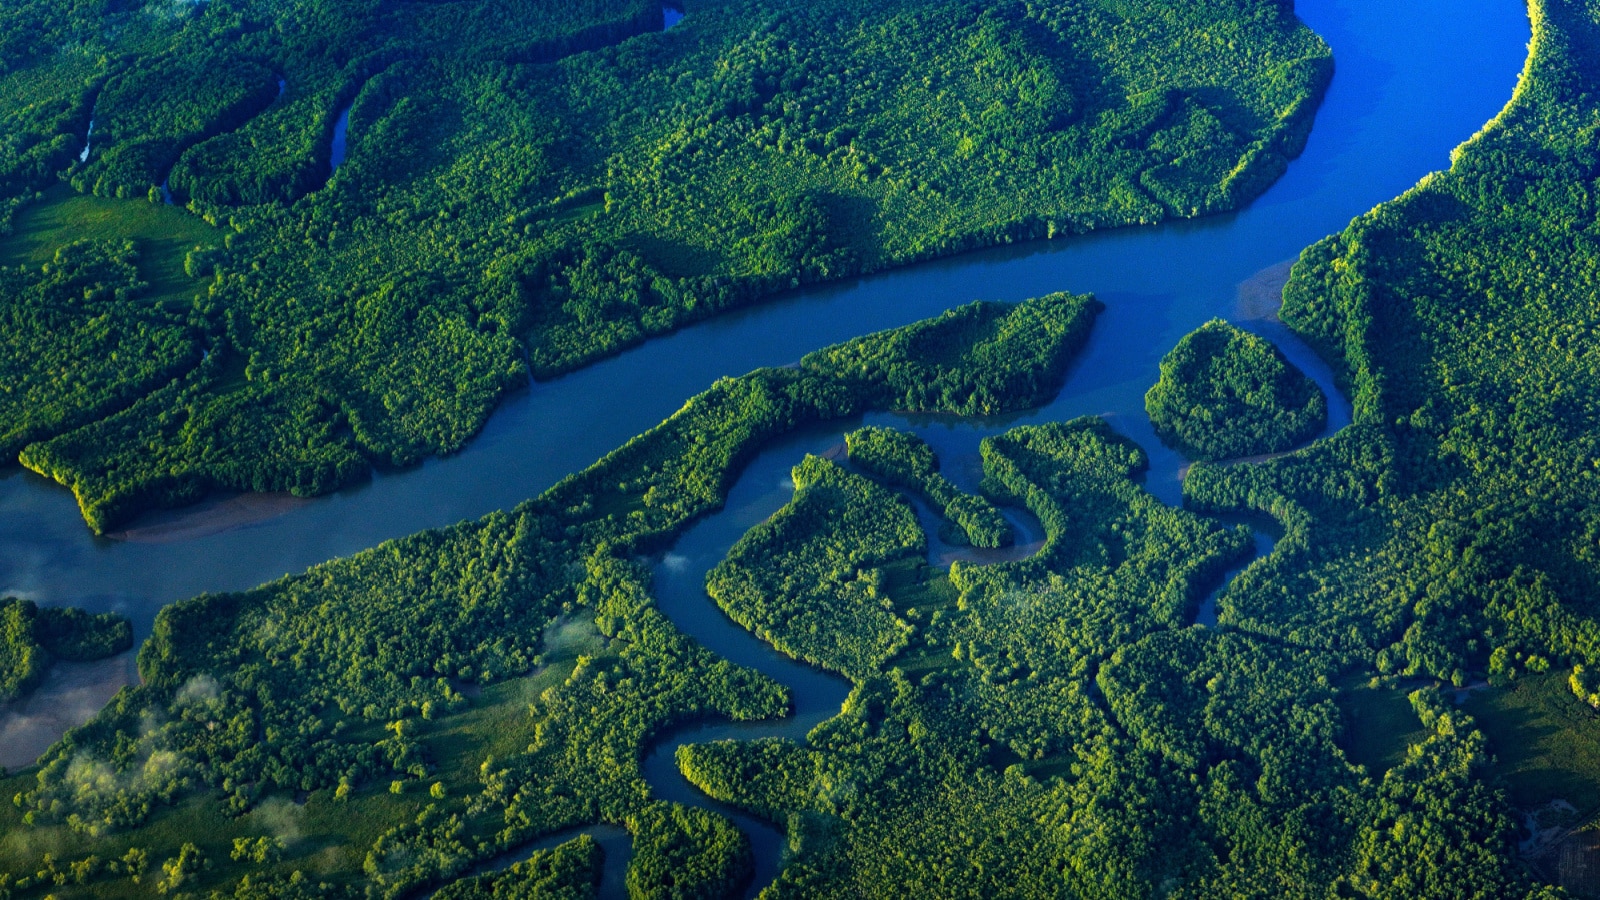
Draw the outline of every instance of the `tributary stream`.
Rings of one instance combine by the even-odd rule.
[[[15,467],[0,471],[0,594],[126,613],[143,639],[162,605],[202,592],[243,589],[411,533],[515,506],[654,425],[721,376],[792,363],[806,352],[866,333],[919,320],[974,299],[1020,300],[1054,291],[1094,292],[1106,305],[1058,397],[1041,410],[1001,419],[873,414],[865,421],[911,428],[938,449],[947,475],[967,490],[976,486],[978,441],[1018,424],[1100,415],[1150,453],[1146,488],[1167,503],[1179,503],[1184,460],[1157,441],[1141,405],[1163,355],[1185,334],[1214,316],[1225,318],[1271,339],[1330,395],[1330,430],[1349,423],[1350,411],[1325,367],[1275,319],[1275,302],[1288,265],[1302,249],[1449,163],[1448,153],[1496,114],[1512,93],[1530,33],[1526,10],[1515,0],[1298,0],[1298,13],[1333,46],[1338,69],[1305,152],[1267,193],[1241,212],[1194,221],[999,248],[796,292],[686,329],[509,398],[467,450],[312,501],[280,495],[220,496],[184,510],[149,514],[115,536],[96,538],[86,529],[68,490]],[[643,766],[657,797],[728,811],[752,839],[758,864],[752,894],[771,881],[780,865],[782,837],[776,829],[713,804],[679,776],[672,759],[676,745],[725,737],[785,736],[801,740],[812,726],[839,711],[847,682],[785,657],[727,619],[704,593],[704,575],[748,528],[777,511],[793,495],[787,472],[805,453],[834,449],[859,419],[789,436],[764,450],[742,473],[724,510],[695,524],[654,566],[659,604],[680,628],[726,659],[760,670],[792,689],[796,711],[786,720],[735,725],[713,722],[675,730],[649,749]],[[0,765],[23,766],[70,726],[85,720],[134,674],[132,654],[95,667],[61,665],[28,702],[0,713]],[[602,894],[622,897],[626,853],[611,853]]]

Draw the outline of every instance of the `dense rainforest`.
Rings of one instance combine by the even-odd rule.
[[[657,609],[636,554],[663,546],[695,519],[721,505],[739,467],[765,442],[809,423],[859,415],[914,370],[961,389],[960,373],[1022,387],[997,401],[1002,411],[1036,407],[1056,389],[1068,353],[1098,307],[1089,298],[1054,295],[1017,306],[974,304],[943,318],[849,344],[858,352],[876,345],[870,372],[837,374],[829,366],[843,348],[807,359],[798,369],[766,369],[720,381],[669,419],[516,510],[388,544],[244,594],[203,596],[167,607],[138,656],[143,685],[124,690],[95,720],[69,733],[32,771],[5,781],[16,803],[0,811],[0,889],[15,897],[76,885],[101,896],[220,890],[239,896],[296,896],[360,890],[393,897],[464,874],[475,863],[550,832],[598,821],[625,825],[635,839],[628,888],[640,896],[721,896],[750,878],[750,850],[743,834],[715,812],[652,799],[640,771],[640,751],[671,724],[713,715],[745,720],[783,715],[791,701],[785,688],[752,671],[719,660],[680,633]],[[842,472],[840,490],[883,501],[884,489]],[[991,327],[947,332],[939,323],[975,318]],[[995,356],[1015,361],[1016,374],[976,366]],[[931,331],[947,338],[934,344],[906,340]],[[913,518],[901,539],[921,540]]]
[[[731,897],[753,877],[751,843],[726,814],[656,798],[642,772],[644,754],[679,723],[781,717],[795,705],[787,688],[690,640],[656,606],[647,559],[724,504],[740,469],[776,438],[824,421],[849,428],[845,459],[799,459],[788,505],[747,532],[707,578],[707,591],[732,619],[775,647],[849,679],[849,699],[804,739],[686,743],[676,768],[707,795],[773,823],[787,835],[781,872],[762,896],[1564,898],[1566,877],[1517,857],[1529,806],[1561,798],[1571,828],[1600,814],[1600,619],[1600,547],[1596,184],[1600,182],[1600,1],[1536,0],[1529,62],[1513,101],[1438,174],[1303,253],[1285,292],[1282,318],[1331,364],[1356,407],[1351,427],[1271,460],[1233,462],[1232,439],[1303,441],[1318,405],[1272,347],[1220,323],[1181,341],[1152,396],[1152,418],[1206,411],[1179,509],[1161,504],[1141,483],[1147,453],[1099,417],[1017,426],[983,440],[978,494],[957,488],[926,441],[885,427],[856,427],[870,409],[989,415],[1037,407],[1054,393],[1101,307],[1092,298],[1058,293],[1015,306],[983,302],[714,384],[661,424],[516,509],[389,543],[243,593],[197,597],[167,607],[138,655],[142,681],[0,788],[0,898],[167,896],[219,897],[592,896],[602,853],[586,835],[535,852],[532,842],[597,822],[625,826],[634,844],[625,884],[631,897]],[[18,291],[44,312],[139,295],[137,249],[101,240],[17,271]],[[986,544],[1003,507],[1024,508],[1045,527],[1043,547],[1017,562],[930,566],[912,497]],[[172,341],[213,334],[199,311],[110,317],[113,336],[64,330],[59,340]],[[242,377],[214,354],[200,361],[264,402],[277,382]],[[223,247],[212,277],[250,286]],[[72,7],[56,7],[27,27],[70,28]],[[1241,564],[1216,598],[1217,624],[1195,624],[1208,595]],[[1278,537],[1271,553],[1251,562],[1253,526]],[[82,402],[115,396],[97,369]],[[203,377],[171,389],[204,395]],[[624,283],[597,267],[592,283]]]
[[[461,449],[506,393],[532,377],[550,377],[680,325],[786,289],[972,248],[1233,209],[1260,192],[1301,148],[1331,69],[1329,49],[1278,0],[1209,0],[1201,3],[939,0],[698,0],[669,32],[660,5],[633,0],[504,1],[22,0],[0,8],[0,232],[0,254],[30,294],[48,291],[54,246],[85,238],[67,229],[39,245],[53,209],[77,191],[132,207],[172,200],[217,229],[176,252],[192,282],[156,315],[130,282],[115,281],[90,304],[8,310],[25,328],[62,330],[59,347],[124,359],[76,380],[40,359],[0,360],[0,373],[28,398],[25,415],[0,404],[0,453],[73,489],[89,526],[100,532],[149,507],[184,503],[214,488],[322,493],[386,466]],[[160,262],[106,247],[141,273]],[[143,344],[155,348],[133,364],[124,355]],[[170,229],[152,226],[134,252]]]
[[[1286,291],[1282,317],[1333,362],[1355,405],[1355,426],[1303,453],[1257,466],[1202,468],[1185,487],[1193,502],[1209,507],[1267,510],[1283,522],[1291,537],[1224,605],[1223,620],[1365,660],[1379,671],[1425,675],[1461,683],[1476,671],[1501,679],[1576,663],[1594,664],[1600,645],[1594,600],[1600,580],[1600,472],[1600,345],[1595,281],[1600,271],[1594,191],[1600,156],[1591,141],[1600,87],[1600,5],[1572,0],[1534,3],[1534,40],[1528,66],[1514,98],[1498,118],[1455,153],[1453,167],[1304,252]]]
[[[1159,380],[1145,396],[1146,410],[1161,439],[1195,460],[1215,461],[1285,451],[1320,433],[1327,421],[1327,401],[1318,387],[1266,340],[1216,319],[1184,337],[1162,361]]]
[[[244,594],[204,596],[166,608],[138,658],[143,681],[5,785],[15,808],[0,812],[0,886],[10,897],[179,895],[232,897],[401,896],[442,883],[448,895],[589,896],[596,857],[585,841],[535,855],[501,874],[471,875],[472,867],[538,837],[596,821],[625,825],[634,841],[626,887],[637,897],[724,897],[750,880],[752,852],[743,833],[717,812],[653,799],[639,767],[644,748],[672,725],[710,715],[743,720],[782,715],[793,702],[782,685],[716,658],[682,635],[654,606],[648,571],[635,561],[723,502],[735,471],[763,444],[806,423],[854,416],[889,398],[910,372],[947,386],[927,408],[948,412],[994,380],[1021,388],[994,400],[1001,411],[1029,408],[1049,397],[1097,303],[1055,295],[1015,307],[984,303],[812,355],[797,369],[768,369],[720,382],[654,429],[515,511],[390,543]],[[1350,658],[1247,629],[1192,626],[1202,595],[1252,544],[1246,530],[1161,504],[1137,484],[1145,453],[1097,419],[1016,428],[982,444],[985,502],[1026,506],[1048,532],[1043,548],[1019,563],[929,568],[916,518],[892,488],[813,456],[796,467],[793,503],[748,534],[708,578],[708,591],[737,619],[780,647],[846,674],[855,685],[843,709],[800,744],[784,741],[694,743],[678,751],[678,767],[703,790],[784,826],[792,849],[770,896],[1140,896],[1175,887],[1198,897],[1336,889],[1366,896],[1536,896],[1540,890],[1512,860],[1508,800],[1481,780],[1486,741],[1469,716],[1432,688],[1411,695],[1420,734],[1402,762],[1381,773],[1349,758],[1340,695]],[[924,446],[890,433],[853,433],[853,446],[878,445],[878,472],[934,470]],[[974,364],[1013,359],[1015,372]],[[990,327],[946,328],[978,317]]]

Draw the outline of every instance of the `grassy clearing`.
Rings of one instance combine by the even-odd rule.
[[[248,873],[287,875],[298,869],[314,880],[349,881],[351,873],[360,872],[367,852],[382,833],[417,816],[429,803],[445,806],[479,791],[478,770],[486,755],[502,759],[523,752],[534,739],[534,722],[527,706],[547,688],[563,684],[580,654],[596,653],[604,646],[597,634],[567,628],[551,663],[532,675],[488,686],[467,711],[425,724],[418,734],[435,766],[426,780],[405,779],[400,793],[391,793],[389,781],[360,784],[347,798],[337,798],[333,790],[318,790],[300,798],[286,791],[269,795],[241,817],[229,817],[216,791],[191,795],[176,805],[160,809],[139,830],[92,838],[60,826],[25,827],[22,812],[10,803],[0,804],[0,872],[20,873],[50,852],[61,865],[95,854],[102,859],[119,859],[131,848],[171,848],[190,841],[200,848],[210,867],[186,886],[193,892],[227,888]],[[113,898],[149,896],[159,878],[166,851],[151,851],[150,870],[138,885],[125,877],[100,877],[90,884],[57,886],[52,893],[61,900],[79,897]],[[287,849],[277,865],[231,861],[233,838],[280,837]],[[0,779],[0,796],[10,797],[33,786],[32,770]],[[501,821],[471,822],[472,830],[488,836]],[[440,801],[429,794],[434,783],[442,786],[446,797]]]
[[[1365,767],[1373,776],[1380,776],[1404,760],[1408,747],[1424,739],[1428,733],[1408,700],[1409,689],[1382,683],[1375,685],[1365,681],[1354,681],[1340,692],[1338,701],[1345,720],[1344,751],[1351,761]]]
[[[1496,759],[1490,771],[1509,788],[1513,802],[1520,807],[1536,807],[1560,798],[1570,802],[1584,819],[1600,811],[1600,715],[1573,696],[1564,671],[1523,677],[1507,687],[1472,692],[1462,705],[1477,720]]]
[[[0,827],[6,836],[0,847],[0,871],[23,874],[46,853],[52,853],[61,866],[93,854],[104,860],[119,859],[131,848],[150,849],[149,870],[137,885],[125,876],[99,876],[91,884],[56,886],[51,893],[62,900],[79,897],[117,898],[150,897],[161,877],[160,866],[168,854],[151,848],[171,848],[187,842],[197,845],[210,866],[185,887],[200,891],[226,888],[248,872],[287,874],[298,869],[317,879],[359,868],[367,850],[382,832],[418,814],[428,798],[420,790],[401,797],[370,788],[345,801],[335,801],[330,791],[315,792],[302,803],[287,795],[270,795],[246,815],[235,818],[226,815],[218,794],[208,792],[191,796],[178,804],[158,811],[138,832],[112,834],[95,840],[59,827],[21,828],[21,814],[8,804],[0,817]],[[272,866],[230,860],[234,838],[272,836],[283,840],[287,848],[282,861]],[[21,778],[8,780],[4,787],[13,792],[24,786]]]
[[[950,581],[947,573],[938,570],[919,559],[904,559],[881,567],[884,579],[884,593],[890,598],[897,612],[921,634],[935,618],[951,614],[957,607],[959,592]],[[894,667],[909,675],[920,675],[931,671],[949,668],[955,665],[949,647],[930,644],[925,640],[915,639],[894,659]]]
[[[139,274],[151,284],[150,299],[156,303],[180,302],[185,308],[201,286],[201,280],[189,276],[184,269],[185,256],[197,246],[220,246],[223,233],[196,216],[176,208],[140,200],[115,200],[78,194],[63,184],[46,191],[43,200],[26,208],[16,219],[14,233],[0,241],[0,266],[41,265],[52,260],[58,247],[79,240],[133,241],[140,253]]]

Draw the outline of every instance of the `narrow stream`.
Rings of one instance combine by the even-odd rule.
[[[1219,315],[1267,337],[1321,386],[1330,399],[1330,429],[1350,421],[1327,367],[1272,317],[1271,284],[1303,248],[1448,164],[1448,151],[1494,115],[1510,95],[1522,65],[1530,27],[1521,5],[1503,0],[1421,0],[1399,5],[1347,0],[1298,0],[1298,13],[1333,45],[1339,68],[1305,153],[1264,196],[1239,213],[1059,241],[1004,247],[796,292],[686,329],[508,398],[466,451],[308,502],[280,495],[217,496],[189,509],[149,514],[110,539],[90,536],[68,490],[14,467],[0,471],[0,594],[130,615],[142,640],[162,605],[205,591],[240,590],[394,538],[516,505],[658,422],[718,377],[793,362],[806,352],[871,331],[907,324],[976,298],[1019,300],[1058,290],[1093,291],[1107,305],[1057,398],[1039,411],[990,419],[872,414],[863,421],[911,429],[939,452],[945,474],[967,491],[976,485],[979,440],[1017,424],[1100,415],[1150,453],[1146,488],[1169,505],[1180,502],[1183,459],[1157,441],[1141,404],[1162,356],[1187,332]],[[827,451],[859,420],[788,437],[762,452],[740,477],[724,510],[694,526],[654,564],[656,597],[672,622],[720,655],[766,673],[793,689],[796,713],[783,721],[745,724],[705,723],[664,735],[643,759],[647,780],[659,797],[716,808],[682,779],[672,760],[677,745],[722,737],[803,736],[818,722],[836,713],[849,687],[844,680],[784,657],[726,618],[704,593],[704,574],[748,528],[789,502],[788,470],[807,452]],[[0,711],[0,765],[23,766],[57,738],[69,717],[28,716],[16,708]],[[752,891],[770,882],[783,858],[779,830],[729,810],[755,846],[758,870]],[[55,677],[35,694],[34,709],[51,709],[70,687]],[[131,655],[109,667],[102,688],[112,691],[132,676]],[[345,159],[349,108],[334,127],[331,166]],[[607,891],[621,889],[611,872]]]
[[[723,658],[761,672],[790,688],[795,707],[784,719],[743,722],[713,720],[690,723],[659,735],[642,758],[644,777],[656,798],[717,811],[731,820],[749,837],[755,862],[754,876],[744,895],[751,898],[776,878],[785,854],[785,835],[774,824],[707,797],[681,776],[674,759],[679,746],[715,741],[778,738],[804,742],[811,729],[839,712],[852,686],[847,679],[787,656],[722,614],[705,590],[707,574],[748,530],[771,517],[794,498],[790,470],[808,454],[842,458],[842,435],[860,422],[847,420],[785,437],[760,453],[741,474],[723,509],[693,526],[670,549],[650,560],[657,605],[680,629]],[[928,563],[944,569],[957,557],[985,563],[1024,558],[1037,552],[1044,540],[1042,525],[1025,510],[1003,509],[1019,539],[1009,547],[993,550],[951,546],[936,537],[942,518],[922,501],[909,497],[929,538]],[[625,897],[625,872],[632,855],[614,854],[608,846],[600,900]],[[498,863],[504,865],[583,833],[618,839],[612,826],[573,829],[508,854]]]
[[[718,811],[733,821],[749,837],[756,862],[756,873],[744,896],[752,898],[775,879],[785,857],[785,837],[775,825],[705,796],[682,776],[674,759],[679,746],[721,740],[785,739],[803,743],[813,727],[839,713],[851,687],[847,679],[787,656],[728,618],[704,590],[708,573],[749,529],[769,518],[792,500],[794,488],[789,471],[808,454],[843,460],[843,435],[862,424],[858,418],[807,429],[770,445],[740,474],[723,509],[698,522],[653,563],[652,589],[664,614],[679,628],[723,658],[759,671],[790,688],[794,699],[794,713],[785,719],[752,722],[702,721],[673,730],[658,739],[643,757],[644,778],[657,798]],[[1040,551],[1046,538],[1041,523],[1025,510],[1002,508],[1017,537],[1012,546],[991,550],[949,545],[937,536],[944,518],[919,498],[907,496],[928,539],[928,563],[944,571],[956,558],[985,565],[1026,558]],[[1220,582],[1202,604],[1196,621],[1215,627],[1217,599],[1239,572],[1270,551],[1277,541],[1251,518],[1219,517],[1227,525],[1249,522],[1256,543],[1252,554],[1222,574]],[[1004,421],[959,419],[944,423],[980,440],[1024,421],[1042,419],[1041,412]],[[962,490],[975,492],[980,475],[970,461],[960,471],[941,470]],[[1329,374],[1330,409],[1342,404],[1346,411],[1341,423],[1332,413],[1326,434],[1349,423],[1348,406],[1331,386]],[[869,417],[889,426],[921,431],[907,415],[886,414]],[[626,863],[617,862],[618,870],[606,872],[607,883],[622,883]]]
[[[793,498],[790,470],[808,454],[824,455],[840,443],[842,431],[836,422],[832,427],[812,428],[786,437],[759,453],[737,480],[723,509],[693,526],[653,564],[652,589],[664,614],[688,635],[721,657],[761,672],[790,688],[794,706],[790,716],[782,720],[741,723],[722,721],[702,722],[679,728],[662,737],[643,757],[644,775],[654,794],[662,799],[713,809],[731,818],[750,839],[757,869],[747,896],[752,896],[776,877],[784,846],[783,833],[771,824],[706,798],[679,773],[674,757],[678,746],[724,739],[746,740],[773,737],[802,741],[813,727],[838,713],[851,688],[847,679],[786,656],[725,616],[705,592],[706,575],[746,531],[773,515]]]
[[[347,153],[349,120],[354,101],[353,99],[350,104],[346,105],[340,112],[332,133],[330,149],[330,172],[336,172],[346,158]]]
[[[1043,549],[1047,536],[1039,520],[1025,509],[1002,506],[997,506],[1002,518],[1012,527],[1013,541],[1005,546],[997,548],[982,548],[969,545],[948,543],[939,534],[947,523],[942,514],[920,498],[904,494],[916,511],[919,523],[927,537],[927,564],[944,573],[957,560],[978,565],[991,565],[1028,559]]]
[[[1250,555],[1223,572],[1216,588],[1207,594],[1198,610],[1193,623],[1213,628],[1218,626],[1218,600],[1233,582],[1234,578],[1255,562],[1271,553],[1279,540],[1267,531],[1252,527],[1253,548]]]
[[[172,167],[168,169],[168,174],[163,179],[159,187],[159,191],[163,204],[171,206],[177,205],[170,188],[171,172],[177,165],[176,160]],[[281,102],[286,92],[288,81],[281,75],[276,78],[277,92],[271,105]],[[257,116],[264,114],[265,110]],[[85,155],[88,153],[86,148]]]
[[[624,827],[612,825],[595,825],[564,829],[490,859],[466,872],[462,877],[472,877],[502,870],[527,859],[535,852],[553,849],[582,835],[589,835],[600,847],[604,854],[601,880],[598,886],[598,900],[628,900],[625,879],[626,868],[631,862],[633,852],[631,835]]]

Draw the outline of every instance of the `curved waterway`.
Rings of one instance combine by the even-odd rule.
[[[337,171],[346,158],[348,150],[348,132],[350,115],[354,105],[353,100],[341,109],[337,117],[331,137],[330,148],[330,174]]]
[[[1524,8],[1510,0],[1425,0],[1390,5],[1357,0],[1299,0],[1298,11],[1334,48],[1338,69],[1305,153],[1267,193],[1242,212],[1208,219],[995,249],[798,292],[684,330],[509,398],[465,451],[313,501],[277,495],[220,496],[185,510],[150,514],[111,538],[92,537],[67,490],[15,467],[0,472],[0,594],[128,614],[143,638],[162,605],[202,592],[242,589],[393,538],[511,507],[654,425],[719,377],[793,362],[806,352],[875,330],[903,325],[976,298],[1019,300],[1057,290],[1093,291],[1106,305],[1058,398],[1026,415],[991,419],[873,414],[864,421],[911,428],[935,446],[951,479],[968,490],[977,482],[977,442],[1014,425],[1098,414],[1146,448],[1152,462],[1145,486],[1166,503],[1179,503],[1184,460],[1157,441],[1142,409],[1143,392],[1156,380],[1159,360],[1183,334],[1218,315],[1270,338],[1329,394],[1331,429],[1349,423],[1349,412],[1328,371],[1272,314],[1286,265],[1305,247],[1448,164],[1448,153],[1494,115],[1512,93],[1530,32]],[[712,650],[790,686],[796,714],[781,722],[697,725],[662,736],[644,760],[647,779],[660,797],[716,808],[678,775],[671,756],[678,745],[723,737],[803,736],[814,724],[837,712],[848,686],[843,680],[788,659],[729,621],[704,594],[704,574],[748,527],[779,509],[792,495],[787,472],[806,452],[828,451],[857,420],[791,436],[766,449],[742,474],[724,510],[692,527],[655,565],[657,595],[668,617]],[[54,697],[87,697],[71,715],[86,717],[100,698],[134,674],[131,654],[105,665],[94,692],[78,670],[46,683],[29,706],[0,714],[0,765],[20,765],[44,749],[67,723]],[[769,826],[728,810],[753,841],[759,870],[752,891],[769,882],[781,858],[782,836]],[[609,872],[606,893],[620,891],[620,878]]]
[[[168,168],[168,172],[159,186],[160,198],[164,204],[173,206],[178,205],[170,188],[170,180],[171,174],[178,164],[176,159],[173,164]],[[267,109],[263,109],[261,113],[257,113],[256,118],[263,114],[274,105],[281,102],[287,90],[287,80],[281,75],[276,77],[277,92],[274,99]],[[83,158],[87,158],[88,149],[86,145]],[[199,143],[203,143],[211,138],[204,138]],[[178,157],[181,161],[182,154]],[[245,127],[241,123],[240,128]]]

